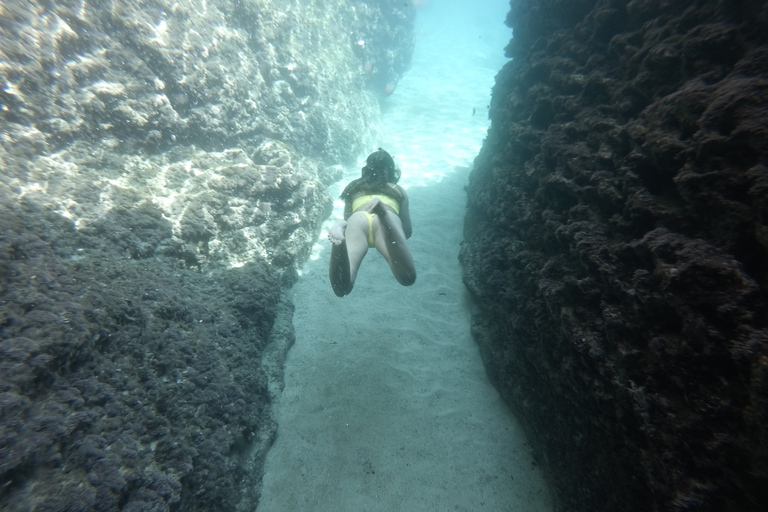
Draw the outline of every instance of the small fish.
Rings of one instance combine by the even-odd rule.
[[[473,106],[472,112],[472,116],[474,116],[476,112],[476,108],[474,107]]]

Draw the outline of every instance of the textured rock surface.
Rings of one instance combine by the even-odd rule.
[[[190,244],[195,251],[184,259],[234,264],[267,252],[261,234],[245,228],[266,224],[267,213],[283,199],[304,203],[306,224],[283,226],[290,234],[295,254],[316,234],[318,214],[331,204],[321,185],[339,175],[338,164],[348,164],[370,146],[369,135],[376,130],[379,116],[376,97],[384,95],[382,82],[395,83],[407,67],[413,47],[413,8],[406,4],[375,0],[365,2],[252,0],[170,1],[137,2],[104,0],[91,2],[4,1],[0,21],[0,97],[3,119],[2,148],[3,182],[74,220],[87,224],[115,205],[152,199],[172,221],[176,237]],[[230,178],[225,186],[217,186],[208,168],[220,169]],[[295,261],[284,260],[280,265],[289,268]],[[233,175],[251,175],[243,180]]]
[[[527,426],[532,441],[558,492],[562,510],[761,510],[767,501],[768,449],[768,324],[766,289],[768,282],[768,44],[768,7],[761,1],[718,2],[519,0],[507,18],[515,33],[507,52],[513,59],[498,76],[491,107],[492,127],[470,179],[463,259],[466,283],[474,298],[473,328],[493,380]]]
[[[0,386],[0,509],[11,511],[182,511],[255,510],[258,501],[263,458],[276,429],[270,410],[271,397],[281,385],[283,356],[292,342],[291,307],[281,292],[305,257],[332,202],[324,188],[365,148],[376,129],[384,84],[394,84],[410,62],[414,13],[409,5],[378,0],[351,3],[339,0],[77,1],[13,0],[0,4]]]
[[[19,208],[4,200],[3,230],[0,234],[0,271],[3,275],[0,354],[0,474],[3,484],[0,500],[3,510],[232,510],[253,505],[257,499],[263,456],[275,429],[269,411],[268,379],[258,364],[278,312],[280,293],[277,273],[262,263],[205,274],[175,267],[171,258],[129,260],[102,233],[121,233],[141,227],[141,239],[170,242],[172,228],[157,209],[146,207],[140,211],[116,211],[105,216],[90,231],[77,233],[66,219],[25,202]]]

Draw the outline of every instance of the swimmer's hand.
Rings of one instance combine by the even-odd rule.
[[[334,226],[329,229],[328,235],[328,239],[335,245],[340,245],[345,239],[345,230],[347,223],[345,220],[339,220]]]

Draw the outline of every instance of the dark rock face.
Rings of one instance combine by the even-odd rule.
[[[2,274],[0,340],[0,478],[3,483],[0,499],[4,510],[233,510],[238,506],[256,506],[263,456],[276,427],[269,414],[268,379],[258,364],[274,323],[280,298],[278,275],[263,263],[216,271],[210,276],[175,266],[172,257],[127,260],[101,232],[122,233],[140,225],[142,238],[170,242],[172,228],[157,210],[109,215],[89,233],[76,233],[65,219],[24,202],[19,209],[5,199],[0,248],[0,268]]]
[[[768,412],[768,130],[768,5],[758,1],[721,2],[597,1],[516,1],[508,19],[515,36],[507,50],[513,60],[498,74],[491,107],[492,126],[471,176],[462,256],[466,283],[474,299],[473,329],[492,379],[524,422],[542,463],[547,467],[563,510],[761,510],[768,499],[768,447],[766,443]]]
[[[258,504],[263,459],[277,429],[269,406],[282,381],[282,361],[292,342],[292,305],[283,293],[307,255],[332,202],[325,189],[370,144],[379,119],[380,82],[395,83],[407,67],[413,47],[413,8],[401,2],[328,0],[105,0],[83,1],[13,0],[0,3],[0,508],[5,511],[253,511]],[[359,53],[358,34],[366,36],[365,54]]]

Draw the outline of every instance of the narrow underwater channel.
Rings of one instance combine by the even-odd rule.
[[[470,316],[457,257],[462,236],[465,201],[464,185],[487,128],[487,107],[495,73],[504,64],[503,49],[510,32],[503,24],[508,2],[487,0],[487,8],[464,12],[452,5],[436,3],[419,14],[414,64],[385,105],[380,145],[393,154],[403,174],[400,183],[410,195],[414,234],[409,242],[419,274],[415,285],[403,289],[392,276],[383,258],[371,249],[361,267],[353,293],[341,300],[334,295],[328,281],[329,244],[324,233],[291,293],[296,309],[294,319],[296,342],[286,359],[285,388],[275,408],[279,434],[267,458],[260,512],[327,510],[492,510],[551,511],[553,502],[521,429],[486,377],[478,350],[470,335]],[[330,191],[335,198],[347,181],[359,176],[359,167],[348,170],[344,180]],[[340,216],[343,206],[338,201],[331,221]]]

